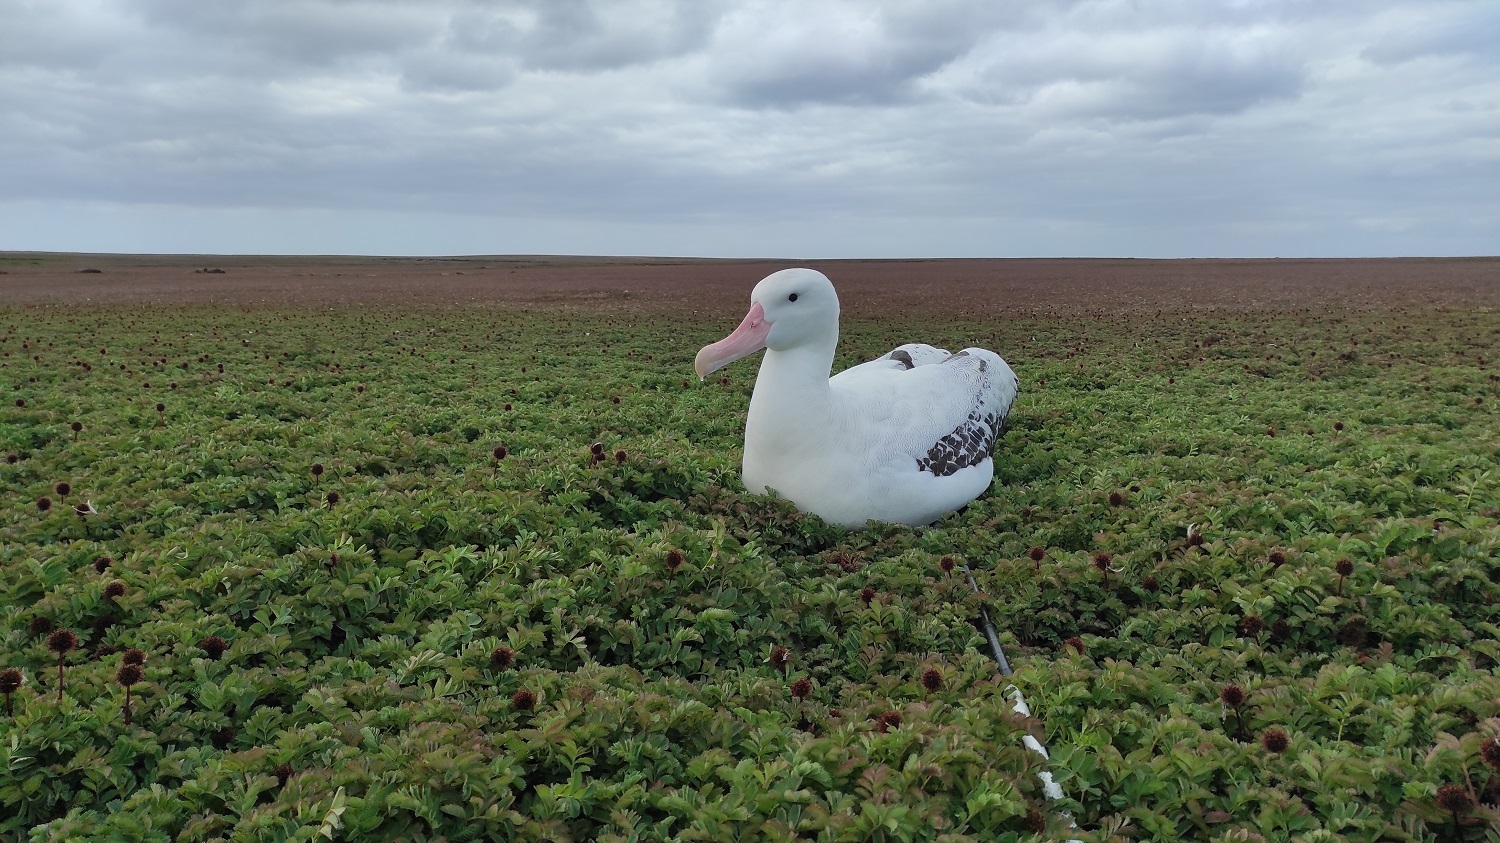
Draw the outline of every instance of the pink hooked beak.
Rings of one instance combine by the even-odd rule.
[[[771,326],[765,319],[763,307],[755,302],[738,327],[727,337],[700,350],[695,359],[695,370],[701,379],[735,361],[764,348]]]

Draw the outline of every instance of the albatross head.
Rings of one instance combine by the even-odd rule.
[[[768,276],[758,283],[751,294],[751,308],[741,323],[729,336],[700,350],[695,361],[695,371],[702,378],[739,359],[765,348],[777,351],[790,350],[804,346],[836,343],[839,311],[839,302],[831,282],[821,273],[811,269],[798,268],[779,271]]]

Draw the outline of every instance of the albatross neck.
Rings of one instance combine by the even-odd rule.
[[[804,416],[810,413],[821,414],[826,408],[831,399],[829,380],[837,338],[836,334],[825,342],[803,344],[789,349],[766,351],[757,380],[752,400],[752,412],[758,404],[779,416],[787,417]]]

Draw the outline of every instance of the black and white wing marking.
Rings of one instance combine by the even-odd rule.
[[[928,345],[906,344],[875,360],[849,368],[830,379],[831,388],[858,398],[863,416],[882,431],[871,436],[871,444],[879,443],[894,450],[890,456],[936,477],[948,477],[987,460],[1018,392],[1017,376],[1000,356],[986,349],[970,348],[953,355]]]
[[[991,352],[981,349],[966,349],[944,360],[940,368],[954,367],[950,380],[967,387],[960,395],[968,399],[950,404],[950,408],[960,411],[957,424],[934,440],[925,453],[916,457],[917,469],[940,477],[946,477],[990,459],[993,447],[1018,392],[1018,379],[1003,359]],[[948,414],[950,424],[954,415]]]
[[[946,350],[919,343],[911,343],[900,346],[877,359],[851,367],[833,377],[831,381],[847,383],[867,375],[878,373],[907,371],[920,366],[942,362],[951,356]]]
[[[943,349],[920,343],[910,343],[898,347],[879,359],[886,360],[891,360],[901,364],[907,370],[920,366],[944,362],[951,357],[950,353]]]

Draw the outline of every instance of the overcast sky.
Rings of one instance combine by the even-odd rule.
[[[994,256],[1339,256],[1500,254],[1500,2],[1424,0],[850,0],[0,0],[0,249],[145,252],[434,254],[546,253],[809,257]]]

